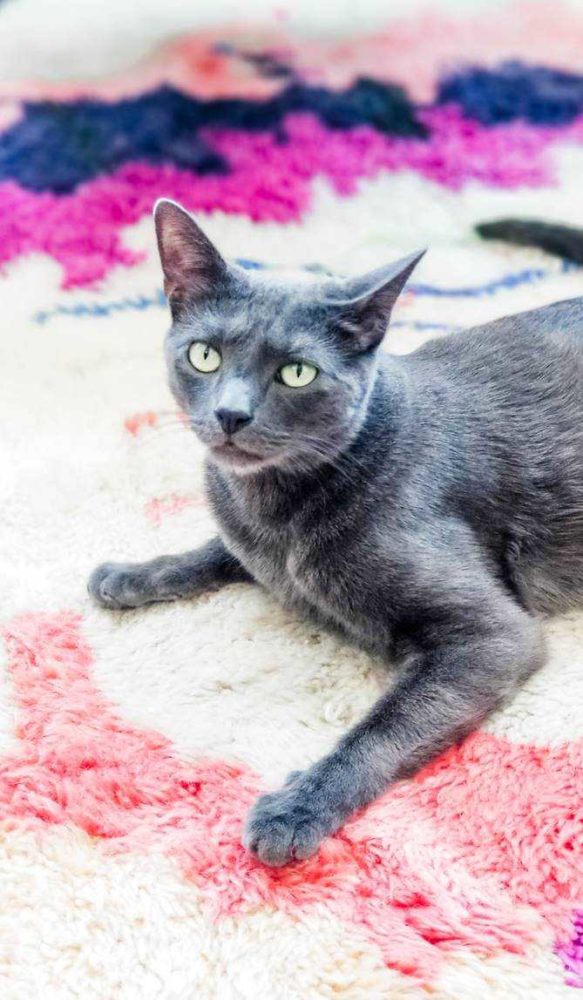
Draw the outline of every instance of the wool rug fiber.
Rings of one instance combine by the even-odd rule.
[[[260,589],[237,585],[190,602],[111,614],[91,605],[84,586],[92,566],[106,559],[143,559],[201,544],[215,530],[202,488],[202,449],[181,422],[166,386],[161,347],[167,322],[150,212],[157,196],[174,197],[191,209],[223,251],[248,267],[323,267],[351,274],[427,244],[429,251],[395,313],[386,349],[408,352],[426,338],[583,292],[582,270],[532,251],[480,243],[472,228],[480,220],[514,213],[583,224],[583,8],[544,0],[530,4],[455,4],[387,17],[367,33],[301,33],[278,11],[254,23],[206,26],[86,78],[7,76],[0,85],[0,505],[0,994],[4,1000],[284,1000],[418,998],[441,1000],[560,1000],[583,986],[583,611],[548,623],[549,661],[509,707],[410,781],[399,783],[301,864],[270,871],[249,856],[240,844],[242,821],[255,796],[326,752],[375,699],[386,672],[381,665],[284,612]],[[8,27],[18,4],[0,8]]]

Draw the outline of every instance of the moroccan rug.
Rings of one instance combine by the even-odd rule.
[[[192,209],[224,253],[251,267],[287,265],[357,272],[424,245],[431,248],[395,315],[387,347],[407,352],[423,339],[520,309],[583,293],[582,271],[536,252],[480,243],[474,222],[511,213],[583,223],[583,9],[549,2],[395,18],[373,34],[330,39],[291,33],[284,20],[215,29],[169,42],[139,64],[92,81],[4,81],[0,93],[1,426],[0,615],[4,640],[0,679],[0,992],[3,1000],[82,997],[86,1000],[288,1000],[433,997],[442,1000],[556,1000],[583,986],[583,613],[549,623],[550,662],[505,711],[414,779],[398,784],[301,865],[269,871],[240,846],[242,820],[256,795],[321,756],[373,701],[383,680],[380,665],[284,612],[261,590],[237,585],[190,602],[116,615],[93,607],[84,588],[89,571],[103,559],[138,559],[197,546],[215,530],[202,491],[202,449],[180,422],[166,386],[161,349],[167,323],[150,213],[155,198],[169,195]]]

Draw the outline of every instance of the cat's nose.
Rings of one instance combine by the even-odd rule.
[[[236,433],[252,421],[252,416],[248,412],[241,410],[234,410],[222,407],[215,410],[215,415],[221,426],[225,434],[232,435]]]

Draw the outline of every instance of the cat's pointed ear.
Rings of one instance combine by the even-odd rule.
[[[216,290],[227,275],[227,265],[219,253],[188,212],[175,202],[167,199],[159,199],[154,208],[154,217],[159,251],[164,277],[164,290],[174,317],[185,302],[195,302]]]
[[[352,278],[345,281],[338,299],[338,319],[340,327],[349,335],[358,348],[363,351],[377,346],[385,335],[393,307],[413,270],[425,253],[425,249],[411,254],[389,265],[384,266],[357,278]]]

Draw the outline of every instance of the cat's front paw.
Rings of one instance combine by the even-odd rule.
[[[273,867],[283,866],[289,862],[307,858],[316,852],[320,843],[335,827],[327,809],[317,805],[317,801],[306,775],[295,771],[288,779],[284,787],[278,791],[262,795],[253,806],[247,818],[243,838],[243,845],[266,865]]]
[[[108,562],[97,567],[90,576],[87,587],[90,595],[103,607],[113,610],[136,608],[148,603],[154,599],[149,574],[143,564],[137,564]]]

